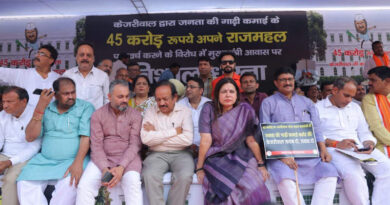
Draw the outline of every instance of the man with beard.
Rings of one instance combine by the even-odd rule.
[[[242,75],[240,79],[241,87],[243,91],[241,94],[240,101],[242,102],[246,102],[252,106],[255,111],[257,117],[259,120],[259,113],[262,101],[267,97],[267,94],[260,92],[257,91],[258,87],[259,89],[259,84],[256,78],[256,74],[247,72]]]
[[[52,84],[60,75],[50,69],[54,64],[57,58],[58,54],[57,50],[53,46],[49,45],[43,45],[40,47],[33,60],[34,62],[35,68],[27,69],[0,68],[0,80],[11,85],[17,86],[26,89],[28,93],[30,98],[28,103],[34,107],[37,105],[39,99],[39,95],[33,94],[34,90],[39,89],[49,89],[52,85]]]
[[[142,163],[139,151],[141,147],[140,132],[142,120],[141,114],[135,109],[128,107],[128,103],[130,96],[130,92],[126,81],[116,80],[111,82],[108,97],[110,102],[94,112],[91,118],[91,160],[82,176],[78,187],[76,204],[84,205],[87,204],[94,204],[100,185],[107,186],[111,192],[112,204],[121,204],[117,190],[122,188],[125,198],[126,204],[142,204],[142,193],[140,176]],[[111,173],[113,177],[109,182],[103,183],[100,181],[107,172]]]
[[[156,205],[167,204],[184,204],[191,184],[194,172],[194,162],[191,152],[186,148],[193,143],[193,126],[192,122],[191,111],[184,106],[177,103],[177,93],[173,84],[168,81],[162,81],[156,84],[155,95],[157,105],[149,108],[146,112],[143,121],[143,126],[141,130],[141,139],[143,143],[149,147],[150,152],[143,163],[142,177],[145,184],[146,193],[150,204]],[[164,203],[163,178],[164,174],[171,170],[174,181],[168,194],[167,203]]]
[[[77,97],[81,99],[85,100],[93,104],[96,110],[101,107],[108,102],[109,79],[106,73],[97,68],[93,66],[95,60],[94,55],[94,49],[92,44],[86,42],[82,42],[77,46],[76,61],[78,66],[70,69],[65,72],[62,76],[71,78],[75,81],[77,89]]]
[[[366,79],[368,76],[367,74],[370,69],[381,66],[385,66],[389,67],[390,65],[390,61],[388,55],[384,52],[383,47],[383,45],[381,41],[376,41],[372,43],[372,49],[374,53],[374,54],[372,57],[367,59],[364,66],[363,75]]]
[[[199,119],[203,106],[206,102],[210,101],[210,99],[203,96],[202,95],[204,89],[204,85],[203,80],[197,77],[191,77],[187,79],[186,93],[185,91],[185,93],[186,97],[185,97],[178,102],[178,104],[181,104],[191,109],[192,115],[193,126],[194,134],[193,144],[191,145],[191,149],[194,157],[197,157],[201,138],[199,131]]]
[[[89,148],[90,124],[90,119],[94,109],[90,103],[76,98],[76,85],[72,79],[62,77],[53,82],[53,88],[54,92],[50,89],[43,90],[38,103],[36,107],[32,118],[26,128],[26,141],[31,142],[39,138],[42,139],[42,145],[41,152],[35,155],[25,166],[17,179],[18,198],[21,205],[40,204],[47,204],[46,198],[43,192],[50,181],[55,183],[55,190],[52,195],[50,203],[58,205],[67,205],[75,203],[76,195],[76,188],[83,171],[89,160],[87,155]],[[54,95],[55,101],[51,102]]]
[[[212,97],[214,97],[214,89],[217,83],[222,79],[226,77],[231,78],[235,81],[238,86],[240,90],[241,93],[242,91],[240,81],[240,75],[239,75],[235,72],[236,62],[236,58],[234,54],[229,52],[224,52],[226,53],[221,53],[219,57],[220,65],[220,69],[222,69],[223,73],[223,75],[219,77],[212,81]]]
[[[103,71],[107,73],[107,74],[109,77],[112,70],[113,62],[109,59],[104,59],[98,64],[98,68]]]

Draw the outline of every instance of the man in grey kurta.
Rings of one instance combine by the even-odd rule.
[[[315,187],[312,200],[312,204],[318,205],[323,204],[333,204],[333,199],[335,192],[338,174],[336,169],[332,164],[328,163],[332,158],[327,151],[324,143],[324,139],[320,127],[320,122],[318,112],[311,100],[303,96],[298,95],[293,92],[294,88],[294,72],[291,68],[283,67],[275,72],[274,84],[278,88],[278,92],[264,100],[261,107],[260,114],[261,123],[280,122],[293,122],[312,121],[316,138],[321,156],[317,158],[303,158],[299,159],[289,158],[284,158],[276,160],[267,160],[267,166],[274,180],[277,185],[283,201],[285,205],[294,204],[298,204],[296,190],[294,170],[298,172],[298,180],[299,184],[315,184]],[[301,202],[304,201],[300,193]]]

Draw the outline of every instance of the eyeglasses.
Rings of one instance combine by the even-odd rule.
[[[200,87],[189,85],[185,87],[187,88],[185,89],[190,88],[191,89],[200,88]]]
[[[279,79],[277,80],[284,83],[288,82],[286,81],[293,82],[294,80],[294,78],[281,78],[283,79]]]
[[[41,52],[37,52],[37,55],[42,56],[44,56],[49,58],[51,57],[46,54],[47,53]]]
[[[224,65],[228,64],[232,65],[236,62],[234,60],[231,60],[227,61],[221,61],[221,64]]]

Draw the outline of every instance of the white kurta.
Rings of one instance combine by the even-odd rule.
[[[28,124],[32,117],[34,111],[34,107],[28,105],[25,109],[21,116],[17,118],[9,114],[4,111],[0,112],[0,149],[3,149],[1,154],[5,155],[10,158],[13,166],[19,163],[24,162],[28,160],[34,156],[39,150],[41,146],[41,139],[37,139],[32,142],[27,142],[25,138],[25,130]]]
[[[109,86],[109,82],[108,77],[106,73],[94,67],[91,70],[85,78],[84,77],[79,70],[77,66],[66,71],[63,75],[64,77],[68,77],[74,80],[76,84],[76,92],[77,98],[85,100],[93,104],[96,110],[101,107],[105,104],[109,102],[108,98]]]
[[[32,94],[35,89],[47,89],[52,88],[53,83],[60,75],[54,71],[49,72],[48,76],[45,80],[41,75],[39,75],[35,68],[24,69],[4,68],[0,68],[0,80],[10,85],[14,85],[26,89],[29,95],[29,104],[35,107],[39,99],[39,95]]]
[[[331,147],[328,147],[328,151],[332,155],[332,159],[331,163],[335,165],[343,181],[344,188],[347,196],[352,204],[369,204],[368,190],[365,177],[365,174],[362,168],[372,173],[376,179],[374,184],[374,188],[372,200],[373,204],[387,204],[387,192],[390,188],[390,172],[387,171],[390,169],[390,161],[378,150],[376,149],[370,154],[381,162],[376,163],[363,163],[356,159],[342,154]],[[363,141],[370,140],[376,143],[376,140],[370,131],[360,106],[353,102],[342,108],[339,108],[331,104],[329,97],[327,99],[320,101],[316,104],[320,117],[322,130],[325,138],[340,141],[344,139],[352,139],[356,142],[358,147],[363,147]]]

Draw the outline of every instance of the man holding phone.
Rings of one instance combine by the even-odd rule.
[[[17,86],[26,89],[28,93],[30,98],[28,104],[34,107],[37,105],[40,95],[40,93],[34,95],[33,92],[37,89],[47,89],[51,88],[52,84],[60,75],[50,69],[55,64],[58,54],[57,50],[51,45],[47,44],[40,47],[33,60],[35,68],[27,69],[0,68],[0,80],[11,85]]]
[[[81,205],[90,204],[94,204],[100,186],[107,186],[114,204],[121,204],[117,190],[121,188],[124,194],[126,204],[137,204],[142,205],[142,193],[140,176],[142,164],[139,152],[141,148],[140,134],[142,119],[141,114],[135,109],[128,107],[128,102],[130,97],[130,93],[127,81],[115,80],[110,84],[108,98],[111,101],[99,109],[91,116],[91,159],[82,177],[78,187],[76,203]]]
[[[390,174],[388,171],[390,168],[390,161],[379,150],[374,148],[376,141],[369,129],[363,113],[358,104],[351,102],[357,91],[357,84],[353,79],[346,77],[341,77],[336,79],[333,85],[332,94],[325,99],[317,103],[316,106],[319,112],[321,123],[321,128],[326,139],[326,143],[328,151],[333,157],[331,162],[335,165],[343,181],[344,190],[351,204],[369,204],[369,198],[368,189],[363,169],[373,174],[375,177],[374,189],[372,199],[372,204],[387,204],[387,192],[390,188]],[[358,159],[341,153],[336,149],[349,150],[354,151],[360,154],[366,154],[378,161],[374,163],[370,162],[362,162]]]

